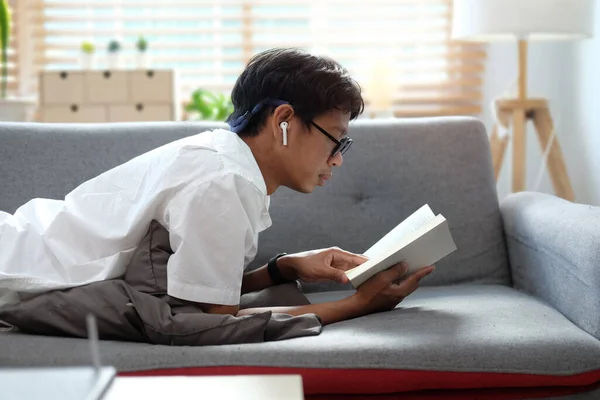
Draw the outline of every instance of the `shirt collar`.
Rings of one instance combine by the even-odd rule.
[[[270,202],[270,197],[267,193],[267,187],[262,173],[251,149],[246,142],[235,133],[224,129],[219,129],[216,135],[216,143],[220,150],[234,155],[236,161],[242,166],[244,171],[248,174],[246,178],[253,182],[257,186],[264,196],[264,206],[262,212],[261,219],[263,226],[261,230],[269,227],[272,223],[269,212]]]
[[[217,129],[216,141],[220,151],[224,151],[226,153],[233,154],[237,162],[248,172],[249,176],[247,178],[254,182],[264,195],[268,198],[267,191],[266,182],[251,149],[246,142],[235,133],[224,129]]]

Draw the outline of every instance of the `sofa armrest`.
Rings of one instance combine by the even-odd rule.
[[[573,203],[548,194],[522,192],[507,196],[501,203],[501,208],[510,261],[513,284],[516,289],[525,291],[549,303],[583,330],[600,339],[600,207]]]

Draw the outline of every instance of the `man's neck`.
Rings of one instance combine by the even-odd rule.
[[[281,184],[281,177],[277,174],[282,170],[278,164],[279,162],[273,151],[271,138],[268,135],[260,134],[252,137],[243,137],[242,140],[249,146],[261,172],[267,188],[267,195],[272,195]]]

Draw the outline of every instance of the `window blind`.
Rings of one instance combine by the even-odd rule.
[[[18,59],[16,54],[18,31],[18,27],[17,20],[19,15],[16,11],[15,5],[16,1],[14,0],[9,0],[8,3],[12,17],[11,20],[11,27],[9,44],[8,49],[8,61],[7,70],[8,74],[7,79],[6,93],[8,97],[15,96],[18,91]]]
[[[184,100],[197,88],[229,92],[248,59],[257,52],[273,47],[293,46],[333,57],[347,67],[364,89],[368,113],[391,111],[395,116],[412,116],[478,114],[481,110],[481,80],[486,53],[480,45],[450,41],[452,0],[373,0],[366,2],[335,0],[294,0],[284,1],[262,0],[18,0],[21,5],[27,4],[25,20],[29,25],[26,38],[34,54],[29,60],[30,70],[74,68],[80,63],[80,46],[83,41],[91,41],[96,47],[96,67],[105,69],[108,42],[113,39],[120,41],[123,47],[120,58],[122,67],[133,67],[135,63],[135,42],[141,34],[148,40],[151,68],[175,68],[178,72],[180,94]],[[26,87],[31,90],[36,86],[32,80]]]
[[[46,64],[42,46],[43,42],[40,36],[35,36],[31,34],[40,28],[36,22],[40,20],[39,15],[42,11],[39,7],[33,7],[38,0],[9,0],[8,3],[11,9],[12,21],[11,39],[8,54],[8,96],[26,97],[35,96],[37,89],[37,74],[40,68],[44,68]]]

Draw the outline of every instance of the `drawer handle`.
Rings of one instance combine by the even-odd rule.
[[[71,111],[73,112],[77,112],[78,110],[78,106],[75,104],[74,104],[70,106]]]
[[[136,106],[137,111],[141,112],[144,108],[143,104],[139,103]]]
[[[64,80],[65,79],[67,79],[68,75],[69,74],[65,71],[61,71],[63,72],[60,72],[60,78]]]
[[[148,70],[146,73],[146,74],[149,78],[153,78],[154,74],[154,71],[152,70]]]
[[[109,71],[105,71],[103,74],[103,75],[105,79],[109,79],[111,76],[111,72]]]

